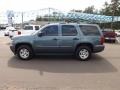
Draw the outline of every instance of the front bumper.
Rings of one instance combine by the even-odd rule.
[[[12,45],[10,45],[11,52],[12,51],[15,55],[15,47]]]
[[[104,50],[105,46],[103,45],[96,45],[95,47],[94,45],[93,51],[94,53],[101,52]]]

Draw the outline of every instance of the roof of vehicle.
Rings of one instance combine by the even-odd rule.
[[[15,28],[10,26],[11,27],[6,27],[6,30],[15,30]]]
[[[97,26],[97,24],[84,24],[72,23],[50,23],[47,25],[86,25],[93,26]]]
[[[40,25],[35,25],[29,24],[31,25],[24,25],[27,26],[42,26]]]

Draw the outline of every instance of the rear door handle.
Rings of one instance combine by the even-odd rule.
[[[79,40],[79,38],[73,38],[73,40]]]
[[[56,38],[52,39],[55,40],[59,40]]]

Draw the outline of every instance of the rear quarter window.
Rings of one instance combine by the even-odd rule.
[[[94,26],[83,25],[79,25],[79,27],[82,32],[85,36],[100,36],[100,30],[99,32],[98,27]]]

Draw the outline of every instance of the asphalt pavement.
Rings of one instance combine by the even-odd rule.
[[[4,31],[1,30],[0,33],[0,37],[3,37],[4,35]]]
[[[83,62],[77,60],[72,56],[38,56],[29,61],[22,61],[20,60],[10,51],[9,46],[10,39],[6,37],[1,37],[0,40],[0,90],[120,90],[120,44],[115,44],[109,43],[105,44],[106,48],[103,52],[97,54],[93,54],[93,56],[91,60]]]

